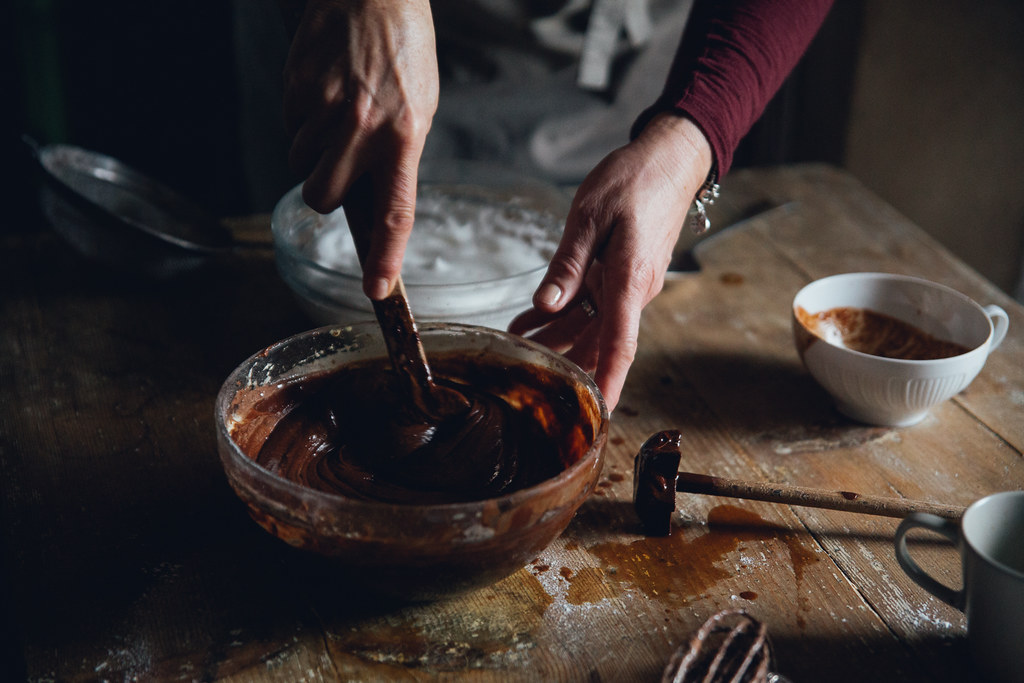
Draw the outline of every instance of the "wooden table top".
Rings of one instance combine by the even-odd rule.
[[[1024,310],[846,173],[818,165],[735,172],[726,181],[721,207],[790,203],[709,237],[695,249],[701,268],[671,281],[644,313],[639,353],[612,423],[601,484],[564,533],[528,566],[492,587],[432,604],[383,605],[312,570],[249,520],[219,468],[213,425],[213,399],[226,374],[253,352],[312,324],[299,313],[268,252],[236,257],[218,267],[156,280],[88,263],[50,230],[34,225],[5,232],[0,257],[0,542],[5,636],[0,654],[13,675],[36,681],[136,680],[271,681],[403,680],[656,681],[671,655],[711,614],[739,607],[767,626],[777,670],[794,681],[963,681],[972,678],[962,615],[913,585],[897,565],[891,545],[898,519],[682,494],[672,536],[653,539],[642,535],[631,504],[632,460],[643,440],[660,429],[681,429],[685,469],[711,474],[966,505],[994,491],[1024,488]],[[902,272],[944,282],[984,304],[1000,304],[1011,316],[1008,336],[970,387],[911,428],[866,427],[841,417],[800,364],[791,339],[789,305],[799,287],[820,276],[857,270]],[[948,585],[959,586],[959,559],[952,547],[923,536],[913,544],[916,558]],[[233,223],[238,231],[266,231],[267,217]]]

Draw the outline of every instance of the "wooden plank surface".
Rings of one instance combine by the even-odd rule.
[[[734,172],[720,207],[766,201],[787,206],[711,236],[695,248],[702,270],[674,278],[644,314],[639,354],[612,423],[602,483],[562,536],[528,566],[492,587],[432,604],[402,605],[377,602],[256,528],[226,485],[216,457],[212,399],[228,371],[253,351],[311,325],[300,315],[267,253],[254,253],[169,279],[156,280],[87,262],[40,225],[5,232],[0,265],[0,459],[3,578],[11,635],[6,667],[28,680],[421,681],[655,681],[674,650],[719,609],[742,608],[767,625],[780,671],[795,681],[971,680],[962,615],[918,589],[900,571],[890,547],[896,519],[681,494],[671,537],[644,537],[631,506],[632,459],[643,440],[658,430],[675,427],[683,432],[684,468],[697,472],[965,504],[992,491],[1024,486],[1024,311],[846,174],[825,166]],[[865,427],[842,418],[800,364],[791,340],[789,309],[795,291],[814,278],[851,269],[901,272],[943,281],[985,304],[998,303],[1011,314],[1010,333],[972,385],[913,428]],[[948,546],[922,538],[913,544],[915,555],[951,586],[960,581],[957,554]],[[236,233],[265,234],[266,217],[233,223]]]

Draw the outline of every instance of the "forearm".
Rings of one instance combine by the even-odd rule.
[[[714,153],[708,139],[701,128],[689,117],[674,111],[657,112],[638,134],[632,144],[643,146],[643,154],[661,167],[665,176],[676,178],[676,186],[690,196],[687,201],[696,193],[711,170],[714,160]]]
[[[833,0],[696,0],[663,90],[658,100],[637,119],[633,131],[635,137],[658,113],[670,111],[690,118],[703,132],[711,147],[719,176],[724,175],[731,166],[733,154],[741,139],[749,130],[802,56],[827,15]]]

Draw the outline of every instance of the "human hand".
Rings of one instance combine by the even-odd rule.
[[[284,115],[287,132],[292,138],[289,162],[294,172],[304,179],[303,199],[312,209],[325,214],[345,204],[347,214],[373,216],[369,248],[363,258],[363,290],[371,299],[385,299],[400,274],[405,248],[414,220],[418,164],[438,101],[439,80],[432,18],[428,0],[309,0],[294,36],[285,69]],[[348,193],[357,180],[359,191]]]
[[[523,334],[561,353],[594,376],[610,410],[615,407],[636,352],[641,311],[662,288],[672,251],[694,197],[712,166],[712,153],[706,138],[692,120],[673,114],[659,114],[632,142],[608,155],[587,176],[575,194],[561,242],[533,299],[533,308],[515,317],[509,328],[512,333]]]

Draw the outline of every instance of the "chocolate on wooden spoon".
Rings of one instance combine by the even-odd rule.
[[[435,381],[419,336],[401,277],[399,277],[391,293],[373,304],[393,368],[408,399],[389,418],[387,433],[379,435],[388,442],[381,445],[394,470],[391,474],[431,488],[478,486],[485,489],[501,490],[515,476],[518,460],[517,438],[506,438],[509,407],[500,397],[475,392],[469,387],[450,382],[442,384]],[[369,250],[372,227],[372,190],[364,177],[353,186],[345,200],[345,213],[360,260],[364,262]],[[452,467],[452,460],[458,460],[461,467]]]

